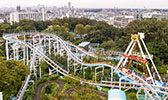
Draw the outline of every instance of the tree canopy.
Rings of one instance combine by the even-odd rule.
[[[158,20],[155,18],[151,18],[139,20],[136,20],[130,23],[124,28],[117,28],[112,25],[110,25],[103,21],[98,21],[85,18],[64,18],[60,19],[56,19],[52,21],[38,21],[26,20],[22,20],[18,23],[15,23],[12,25],[5,23],[1,23],[0,26],[0,35],[2,36],[3,33],[11,32],[32,31],[43,31],[55,33],[59,34],[62,37],[66,40],[71,40],[69,41],[76,43],[80,43],[77,41],[83,41],[83,40],[101,44],[104,45],[108,43],[110,42],[108,41],[114,41],[112,45],[116,44],[114,49],[113,46],[111,46],[113,50],[117,50],[124,51],[128,45],[131,40],[130,38],[131,34],[135,34],[139,32],[144,32],[145,34],[145,40],[144,40],[148,47],[150,52],[161,60],[165,61],[164,62],[164,63],[168,63],[168,59],[166,52],[168,44],[168,19],[164,19]],[[88,34],[87,38],[81,39],[82,40],[78,39],[75,40],[73,35],[71,33],[75,32],[80,35],[86,32],[88,33]]]
[[[22,82],[25,78],[29,72],[29,67],[24,65],[23,62],[19,61],[7,60],[8,61],[4,60],[1,56],[0,61],[0,77],[1,75],[0,80],[0,91],[4,92],[3,93],[3,96],[4,100],[7,100],[10,96],[12,93],[13,95],[17,94],[17,93],[20,88],[22,84]]]
[[[74,30],[75,33],[76,31],[76,33],[81,35],[86,32],[86,29],[83,24],[77,24]]]

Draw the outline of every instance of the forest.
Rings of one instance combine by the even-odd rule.
[[[64,18],[62,19],[56,19],[52,21],[38,21],[26,20],[22,20],[18,23],[14,23],[13,25],[7,24],[9,23],[1,23],[0,26],[0,35],[1,37],[3,33],[20,32],[35,31],[43,32],[41,31],[54,33],[60,36],[66,40],[68,40],[76,44],[80,43],[82,41],[89,41],[95,43],[100,43],[100,47],[102,47],[108,50],[124,51],[129,43],[130,41],[131,34],[138,34],[136,33],[141,32],[145,33],[145,40],[144,40],[151,54],[153,54],[156,62],[158,64],[168,64],[168,20],[166,19],[157,20],[156,18],[151,18],[139,20],[136,20],[128,24],[128,26],[124,28],[117,28],[112,25],[107,24],[106,22],[87,19],[88,18]],[[81,37],[82,38],[75,38],[74,39],[76,33],[77,34],[81,36]],[[82,36],[82,35],[86,33],[87,33],[87,36],[83,37]],[[3,54],[2,50],[1,52],[0,51],[1,55]]]

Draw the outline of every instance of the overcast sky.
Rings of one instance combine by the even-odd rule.
[[[150,8],[168,8],[168,0],[0,0],[0,7],[14,7],[20,5],[25,7],[26,5],[26,7],[35,5],[40,4],[46,5],[49,6],[55,6],[60,7],[66,5],[67,5],[68,2],[71,2],[71,6],[72,5],[77,8],[112,8],[116,7],[121,8],[145,8],[143,7]]]

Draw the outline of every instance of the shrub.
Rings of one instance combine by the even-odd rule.
[[[59,75],[53,75],[48,78],[51,80],[55,80],[59,78]]]

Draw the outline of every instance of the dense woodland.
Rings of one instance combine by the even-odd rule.
[[[56,19],[52,21],[41,21],[23,20],[18,23],[13,23],[15,24],[11,25],[7,23],[1,23],[0,26],[0,35],[2,36],[3,33],[15,32],[30,31],[38,31],[51,32],[56,34],[60,36],[66,40],[68,40],[76,44],[84,40],[96,43],[100,43],[101,45],[100,46],[108,50],[115,50],[124,51],[125,49],[128,45],[130,41],[130,34],[135,34],[139,32],[144,32],[145,34],[145,41],[149,49],[150,53],[154,55],[157,60],[157,63],[162,63],[167,64],[168,62],[168,20],[166,19],[158,20],[154,18],[148,19],[136,20],[130,23],[127,27],[123,28],[117,28],[112,25],[108,25],[106,22],[87,19],[85,18],[65,18],[61,19]],[[88,35],[89,36],[79,39],[74,39],[74,34],[70,34],[73,32],[82,36],[82,34],[87,33]],[[161,61],[163,62],[158,62]]]
[[[7,60],[9,61],[5,60],[5,58],[4,57],[0,57],[0,91],[4,92],[3,93],[3,99],[6,100],[11,96],[17,94],[17,93],[19,90],[22,84],[22,82],[25,78],[25,77],[29,72],[29,67],[24,65],[23,62],[19,61]]]
[[[62,19],[56,19],[52,21],[41,21],[23,20],[18,23],[13,23],[15,24],[11,25],[7,23],[0,23],[0,36],[1,36],[6,33],[29,31],[50,32],[58,35],[65,40],[71,41],[72,43],[77,44],[81,42],[82,41],[89,41],[95,43],[100,43],[100,47],[102,47],[108,50],[124,51],[128,45],[131,40],[131,38],[130,40],[131,34],[136,34],[139,32],[144,32],[145,34],[145,43],[146,43],[150,53],[154,55],[154,61],[156,64],[158,69],[162,76],[166,76],[166,72],[168,69],[168,65],[167,67],[168,61],[168,20],[166,19],[158,20],[154,18],[148,19],[136,20],[130,23],[127,27],[123,28],[117,28],[112,25],[107,24],[106,22],[87,19],[85,18],[64,18]],[[21,84],[21,82],[24,78],[28,72],[27,67],[20,63],[21,62],[10,61],[6,61],[2,59],[0,59],[0,72],[0,91],[3,91],[6,86],[6,91],[12,92],[9,94],[15,94],[18,90]],[[0,56],[5,56],[5,47],[3,44],[0,48]],[[81,36],[80,38],[75,38],[75,37],[76,33],[77,34]],[[14,88],[15,91],[10,91],[10,88]],[[87,34],[85,33],[89,34],[83,38],[83,34]],[[11,73],[14,69],[16,72],[11,74]],[[6,95],[5,98],[9,97],[11,95]],[[23,69],[17,69],[21,67]],[[24,72],[23,74],[23,70],[27,70]],[[18,79],[16,77],[22,77]],[[11,84],[16,84],[14,85],[11,86]],[[13,66],[17,66],[18,67],[13,67]],[[15,76],[12,75],[15,74]],[[9,87],[10,84],[11,87]],[[2,74],[5,73],[7,74]]]

